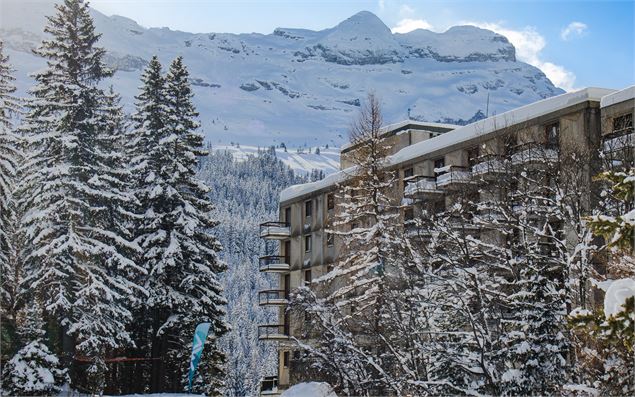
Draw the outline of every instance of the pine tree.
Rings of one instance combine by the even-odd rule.
[[[11,75],[13,71],[8,58],[4,54],[2,41],[0,41],[0,331],[2,340],[1,345],[3,351],[8,352],[12,351],[11,340],[11,331],[13,319],[13,311],[17,280],[16,275],[18,270],[15,255],[16,223],[14,193],[18,168],[21,159],[19,138],[15,132],[12,117],[21,112],[20,103],[13,95],[16,89],[12,82],[16,79]]]
[[[217,254],[221,247],[209,230],[218,224],[212,217],[213,206],[207,196],[209,188],[196,178],[197,157],[204,155],[202,136],[195,132],[199,125],[195,120],[197,114],[191,101],[193,95],[188,81],[189,75],[180,57],[172,63],[164,84],[160,74],[160,65],[154,58],[143,75],[144,83],[137,102],[136,127],[140,132],[143,157],[136,160],[142,171],[138,191],[141,204],[146,210],[139,240],[144,251],[143,259],[149,274],[145,285],[150,294],[147,304],[152,314],[152,357],[164,357],[168,365],[153,367],[151,385],[152,391],[182,390],[186,374],[183,370],[189,357],[192,333],[199,322],[212,323],[201,366],[205,372],[205,392],[215,394],[220,392],[224,358],[218,347],[218,340],[226,331],[220,275],[225,269],[225,264],[218,259]]]
[[[75,338],[74,344],[64,340],[65,355],[74,355],[73,344],[78,355],[89,357],[88,380],[73,379],[91,390],[100,391],[104,387],[105,356],[115,349],[132,344],[125,325],[132,319],[128,306],[140,289],[129,275],[144,271],[131,259],[130,252],[139,248],[126,239],[126,210],[133,199],[126,189],[126,173],[121,164],[122,152],[116,141],[121,120],[114,105],[116,100],[98,85],[113,73],[103,65],[104,49],[94,46],[101,36],[95,32],[88,5],[80,0],[67,0],[56,6],[57,14],[49,18],[45,30],[52,38],[44,41],[36,53],[46,59],[48,67],[34,75],[37,85],[33,88],[23,129],[29,140],[28,155],[23,171],[25,176],[19,190],[21,205],[27,209],[23,219],[22,232],[29,243],[24,252],[26,278],[23,282],[24,289],[41,296],[48,315],[56,315],[63,336]]]
[[[34,396],[57,395],[61,390],[61,386],[68,381],[66,370],[60,368],[60,362],[56,355],[50,352],[44,341],[44,328],[43,313],[37,300],[22,308],[18,314],[18,330],[21,340],[24,341],[23,346],[4,366],[2,376],[2,386],[4,391],[14,395],[25,395]]]

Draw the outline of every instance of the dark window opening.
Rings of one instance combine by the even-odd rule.
[[[435,160],[434,161],[434,168],[436,169],[445,167],[445,160],[444,158],[440,158]]]
[[[467,151],[468,161],[468,166],[471,167],[475,165],[478,161],[479,155],[479,147],[476,147],[472,148]]]
[[[332,194],[328,194],[327,197],[327,210],[333,210],[335,206],[334,199],[334,195]]]
[[[311,236],[305,236],[305,252],[310,252],[312,248],[312,241]]]
[[[404,210],[404,220],[407,221],[414,219],[414,211],[412,208],[408,208]]]
[[[290,224],[291,222],[291,209],[290,207],[286,207],[284,211],[284,220],[285,222]]]
[[[613,127],[612,132],[625,132],[633,129],[633,121],[632,114],[631,113],[620,116],[613,118]]]
[[[550,148],[555,148],[558,146],[559,140],[559,124],[558,122],[547,125],[545,128],[545,132],[547,147]]]
[[[326,236],[327,246],[331,247],[332,246],[334,245],[334,234],[332,233],[327,233]]]
[[[404,170],[404,179],[407,178],[414,176],[414,170],[413,168],[409,168]]]
[[[311,270],[306,270],[304,273],[304,278],[305,284],[309,284],[312,280],[312,275]]]
[[[286,368],[290,367],[289,366],[290,353],[288,351],[284,351],[286,352],[283,352],[283,366]]]
[[[305,202],[305,217],[311,217],[312,215],[312,200],[311,202],[310,200]]]

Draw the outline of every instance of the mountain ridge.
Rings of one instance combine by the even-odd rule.
[[[157,54],[165,67],[176,55],[182,55],[190,71],[197,107],[201,115],[202,129],[208,141],[214,144],[235,142],[263,146],[283,143],[292,146],[340,145],[346,141],[348,127],[369,90],[374,90],[382,100],[385,122],[392,123],[410,116],[413,120],[462,124],[484,117],[489,103],[490,114],[498,113],[564,92],[554,86],[539,69],[516,60],[514,47],[505,37],[490,31],[470,26],[452,27],[442,34],[420,29],[403,34],[394,33],[375,15],[367,11],[361,11],[331,28],[316,31],[298,28],[276,28],[271,34],[249,33],[190,33],[161,28],[146,28],[127,17],[105,15],[92,9],[96,29],[103,34],[99,44],[107,50],[106,63],[118,71],[110,82],[121,95],[127,110],[131,112],[139,81],[139,75],[152,55]],[[20,94],[24,96],[31,83],[28,74],[40,69],[44,63],[29,52],[42,38],[44,16],[52,12],[52,3],[3,1],[0,34],[17,73]]]

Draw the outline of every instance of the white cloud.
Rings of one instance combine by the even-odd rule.
[[[414,30],[419,29],[425,29],[432,30],[432,25],[426,21],[422,19],[416,19],[404,18],[398,22],[396,26],[390,30],[394,33],[407,33]]]
[[[576,77],[574,73],[559,65],[546,61],[542,59],[541,52],[546,45],[546,41],[544,37],[532,27],[529,26],[519,30],[507,28],[498,23],[465,22],[460,24],[467,24],[472,25],[493,31],[507,37],[516,49],[516,53],[518,60],[525,62],[542,70],[549,79],[557,86],[567,91],[575,90],[574,86]]]
[[[402,4],[399,10],[399,13],[401,17],[406,17],[411,16],[415,13],[415,9],[405,4],[403,6]]]
[[[586,31],[588,27],[587,25],[581,22],[573,21],[569,25],[562,29],[560,36],[562,40],[567,41],[574,37],[579,37],[583,35]]]

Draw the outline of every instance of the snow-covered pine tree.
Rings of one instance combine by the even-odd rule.
[[[12,395],[44,396],[57,395],[61,390],[61,386],[69,380],[65,369],[61,368],[59,358],[51,352],[44,341],[45,337],[43,313],[37,299],[32,301],[18,312],[17,318],[18,334],[23,343],[23,347],[8,361],[2,370],[2,389]]]
[[[560,198],[556,186],[556,180],[564,177],[562,162],[555,163],[548,153],[538,150],[534,155],[537,164],[516,171],[512,178],[514,182],[510,194],[511,203],[508,214],[513,233],[508,240],[513,260],[515,278],[506,284],[505,315],[501,325],[500,352],[501,389],[505,394],[518,395],[536,394],[545,395],[557,393],[569,378],[569,359],[570,339],[566,324],[567,305],[568,245],[562,242],[565,238],[564,217],[557,202]]]
[[[576,367],[583,376],[580,382],[596,389],[600,394],[613,395],[631,395],[635,393],[635,309],[633,297],[625,299],[625,294],[614,295],[612,289],[608,287],[604,301],[604,308],[600,307],[592,311],[578,308],[571,313],[571,322],[577,335],[576,346],[582,353]],[[635,259],[633,253],[635,249],[634,237],[635,217],[634,193],[635,189],[635,170],[617,167],[599,174],[598,180],[606,184],[603,194],[603,211],[588,218],[589,226],[595,234],[602,237],[605,243],[603,249],[607,250],[608,258],[606,277],[614,283],[632,287],[635,283]],[[604,309],[615,305],[614,313],[606,313]]]
[[[191,101],[193,95],[188,81],[189,75],[180,57],[173,61],[165,81],[160,77],[160,65],[156,59],[151,62],[143,76],[142,92],[137,99],[136,127],[143,137],[141,151],[142,157],[134,162],[140,165],[141,175],[138,195],[145,212],[139,240],[144,251],[143,262],[147,265],[148,275],[145,285],[150,294],[147,304],[153,318],[151,352],[153,358],[163,358],[162,362],[152,367],[151,391],[183,391],[193,332],[198,323],[208,322],[212,324],[206,345],[200,372],[204,379],[204,387],[197,384],[197,390],[212,394],[221,393],[224,356],[218,348],[218,339],[228,330],[224,321],[224,306],[226,302],[222,295],[220,276],[227,266],[216,257],[221,245],[209,231],[218,223],[212,217],[213,206],[207,195],[209,188],[196,177],[198,163],[197,157],[204,155],[202,136],[195,131],[199,126],[195,119],[197,114]]]
[[[19,137],[16,133],[12,118],[21,111],[19,100],[12,95],[16,89],[13,83],[15,79],[12,74],[13,71],[8,57],[4,55],[3,42],[0,40],[0,334],[2,351],[9,352],[13,351],[12,343],[13,311],[17,280],[16,276],[18,269],[15,254],[16,224],[14,198],[14,192],[18,167],[21,158]]]
[[[129,275],[142,272],[128,254],[137,247],[126,239],[126,210],[133,199],[126,191],[126,172],[121,163],[119,148],[112,133],[119,129],[120,119],[114,108],[115,99],[98,86],[113,73],[103,65],[104,50],[95,45],[101,36],[95,32],[88,5],[80,0],[66,0],[56,7],[56,15],[49,17],[45,31],[51,35],[35,53],[46,59],[47,67],[34,75],[36,82],[27,105],[28,110],[22,129],[28,141],[28,153],[19,190],[20,205],[26,210],[22,223],[22,233],[31,243],[24,247],[25,277],[22,290],[27,294],[41,296],[48,315],[57,317],[65,357],[84,356],[91,362],[84,379],[80,374],[72,382],[94,391],[102,391],[104,383],[105,356],[115,349],[130,345],[132,341],[126,329],[131,316],[128,306],[140,289]]]

